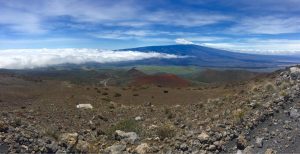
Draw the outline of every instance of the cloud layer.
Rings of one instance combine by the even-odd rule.
[[[160,53],[154,52],[150,52],[144,53],[146,52],[130,51],[117,51],[94,49],[74,49],[71,48],[67,49],[14,49],[0,50],[0,68],[11,69],[26,69],[31,68],[44,67],[48,66],[68,63],[73,64],[80,64],[90,62],[106,63],[117,62],[130,61],[146,59],[153,58],[162,58],[166,59],[179,58],[184,58],[184,56],[179,56],[171,54]]]

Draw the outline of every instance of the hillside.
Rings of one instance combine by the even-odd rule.
[[[10,73],[0,73],[0,101],[1,105],[0,112],[0,153],[30,153],[34,152],[49,153],[60,153],[64,152],[75,153],[189,153],[232,153],[241,152],[262,153],[266,151],[277,151],[281,153],[293,153],[299,151],[299,120],[300,116],[299,107],[300,68],[293,67],[251,79],[238,84],[226,85],[212,85],[185,87],[165,87],[153,85],[139,86],[130,85],[121,87],[115,86],[76,84],[65,81],[45,78],[40,76],[38,81],[29,76],[24,77]],[[92,108],[83,109],[76,106],[80,104],[90,104]],[[172,75],[166,75],[167,78],[175,78],[177,83],[178,78]],[[136,70],[130,70],[135,74]],[[149,81],[153,81],[152,75]]]
[[[175,75],[171,74],[162,74],[158,75],[151,75],[139,77],[135,78],[132,84],[133,85],[137,86],[142,85],[154,85],[168,87],[186,87],[190,85],[191,84],[187,81]]]

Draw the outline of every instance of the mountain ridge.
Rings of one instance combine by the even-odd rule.
[[[124,64],[135,64],[133,63],[142,64],[146,64],[175,65],[184,65],[184,66],[188,65],[206,67],[236,67],[247,68],[249,67],[254,68],[267,67],[265,68],[272,67],[288,66],[300,62],[300,57],[289,56],[285,55],[264,55],[244,53],[233,52],[225,50],[196,45],[166,45],[162,46],[150,46],[134,48],[121,49],[117,51],[127,51],[129,50],[145,52],[156,52],[169,54],[173,54],[183,56],[191,56],[186,58],[170,59],[148,59],[140,61],[130,62]]]

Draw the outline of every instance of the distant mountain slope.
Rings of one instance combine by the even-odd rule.
[[[135,51],[150,52],[156,52],[172,54],[191,56],[187,58],[169,59],[149,59],[140,61],[128,62],[122,64],[142,64],[147,65],[151,64],[162,65],[189,65],[205,67],[226,67],[231,68],[229,67],[240,68],[262,68],[275,67],[295,64],[296,63],[300,63],[300,57],[285,56],[265,55],[250,54],[233,52],[201,46],[195,45],[169,45],[165,46],[152,46],[135,48],[125,49],[121,49],[124,51],[131,50]]]
[[[173,74],[160,74],[158,75],[150,75],[136,78],[132,84],[133,85],[137,86],[144,85],[158,85],[168,87],[186,87],[190,85],[190,83],[186,80],[179,77]]]
[[[229,83],[243,81],[249,80],[263,73],[252,72],[243,70],[219,70],[207,69],[198,73],[193,74],[193,76],[189,78],[191,78],[191,80],[196,81],[207,83]]]

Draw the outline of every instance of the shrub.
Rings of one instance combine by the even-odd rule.
[[[272,83],[268,83],[265,85],[265,89],[268,91],[274,91],[275,89],[274,85]]]
[[[172,119],[174,116],[170,110],[171,109],[166,108],[165,107],[164,112],[166,115],[168,119]]]
[[[175,136],[175,130],[171,125],[167,124],[165,125],[164,125],[160,127],[157,128],[156,135],[162,140],[166,138],[171,138]]]
[[[43,130],[44,135],[51,137],[57,141],[59,138],[59,132],[56,130],[50,127],[48,127]]]
[[[15,118],[17,119],[14,119],[11,125],[15,127],[18,127],[22,125],[22,120],[19,118]]]
[[[238,110],[234,111],[234,117],[236,121],[242,121],[245,115],[245,111],[244,111],[241,109],[236,109]]]
[[[103,97],[105,98],[100,98],[103,100],[109,102],[111,101],[111,99],[107,97]]]
[[[119,93],[115,93],[114,97],[120,97],[123,96]]]

